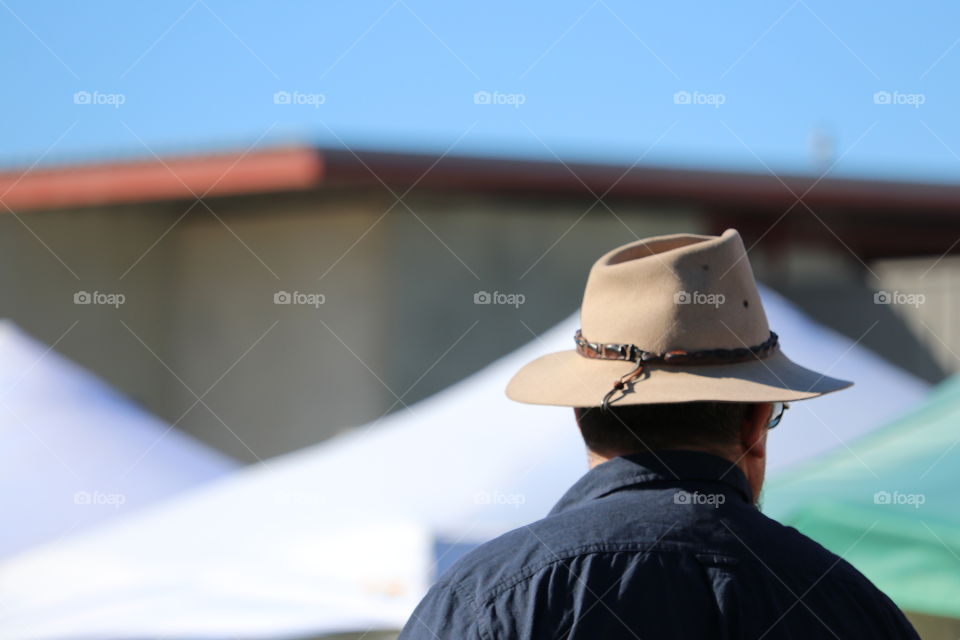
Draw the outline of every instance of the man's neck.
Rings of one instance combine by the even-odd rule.
[[[713,455],[726,459],[739,468],[744,474],[751,489],[755,500],[759,499],[763,481],[763,472],[754,473],[750,465],[746,463],[745,456],[734,452],[726,452],[711,448],[688,446],[678,450],[696,451]],[[636,452],[610,453],[599,453],[588,449],[587,452],[589,469],[593,469],[602,464],[623,455],[629,455]]]
[[[587,449],[588,465],[590,470],[608,461],[621,456],[640,452],[600,453]],[[696,451],[709,454],[724,458],[735,464],[738,463],[739,456],[730,452],[726,452],[711,448],[691,446],[685,446],[676,450]]]

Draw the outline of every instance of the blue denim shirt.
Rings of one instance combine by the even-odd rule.
[[[919,638],[898,608],[851,565],[803,535],[766,517],[754,506],[744,474],[726,459],[691,451],[660,451],[616,458],[591,469],[564,496],[546,518],[492,540],[466,555],[440,578],[414,612],[400,636],[400,640],[627,639],[701,639]]]

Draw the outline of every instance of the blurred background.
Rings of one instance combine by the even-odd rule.
[[[652,4],[608,0],[470,5],[417,0],[354,3],[179,1],[145,3],[0,0],[0,62],[6,93],[0,123],[0,467],[8,526],[0,537],[0,634],[5,637],[202,638],[392,637],[428,585],[463,552],[501,531],[538,519],[586,467],[569,411],[512,406],[501,391],[517,366],[539,354],[570,347],[586,273],[597,256],[620,244],[660,233],[741,231],[785,353],[804,364],[859,383],[855,390],[797,408],[771,440],[771,480],[764,508],[854,563],[905,608],[926,639],[960,636],[960,422],[960,335],[957,331],[960,216],[959,28],[956,5],[814,1]]]

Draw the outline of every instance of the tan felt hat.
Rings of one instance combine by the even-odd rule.
[[[611,406],[702,401],[766,402],[803,400],[845,388],[853,384],[806,369],[788,359],[779,349],[779,337],[770,330],[741,237],[737,231],[730,228],[720,236],[677,234],[644,239],[619,247],[601,257],[591,268],[581,307],[581,329],[574,338],[576,349],[544,355],[523,367],[508,384],[507,396],[523,403],[579,407],[601,406],[607,400]]]

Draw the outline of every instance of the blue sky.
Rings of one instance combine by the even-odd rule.
[[[222,0],[171,0],[151,3],[0,0],[0,55],[4,85],[0,163],[12,165],[275,144],[285,142],[402,150],[710,167],[756,171],[819,173],[833,162],[831,174],[955,181],[960,175],[960,87],[960,8],[952,3],[790,1],[641,3],[622,0],[545,1],[468,3],[434,0],[382,0],[358,2],[229,2]],[[814,137],[828,150],[818,162],[810,149]]]

